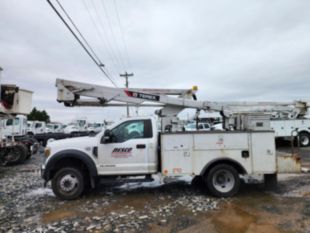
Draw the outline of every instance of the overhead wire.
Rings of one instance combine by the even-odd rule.
[[[64,13],[71,23],[82,39],[87,46],[90,50],[96,59],[101,63],[100,59],[98,57],[88,42],[82,34],[76,25],[73,21],[72,19],[62,5],[58,0],[56,0],[57,3],[61,9]]]
[[[106,51],[111,59],[115,67],[121,66],[121,63],[116,53],[115,53],[107,36],[106,36],[102,34],[107,34],[105,29],[104,27],[102,28],[98,25],[96,20],[92,13],[91,12],[86,0],[82,0],[82,2],[90,18],[91,22],[93,25],[98,37],[103,43],[106,49]],[[93,8],[96,9],[96,8],[93,4]],[[102,31],[100,30],[101,28],[102,30]]]
[[[125,39],[123,26],[122,25],[119,12],[118,9],[117,3],[116,0],[113,0],[114,8],[116,13],[117,19],[119,25],[122,41],[124,46],[125,52],[127,59],[127,64],[130,70],[131,68],[132,70],[132,65],[130,59],[128,51],[128,47]]]
[[[81,39],[78,36],[73,30],[63,17],[52,3],[50,0],[47,0],[48,3],[54,11],[64,24],[71,33],[91,59],[101,71],[111,82],[116,88],[117,86],[117,85],[109,74],[104,70],[103,65],[100,61],[101,60],[96,60],[96,57],[99,57],[92,54],[93,49],[89,50],[88,49],[87,47],[90,46],[88,42],[86,44],[88,45],[84,46],[86,45],[82,42],[82,40],[86,40],[84,36],[81,37],[85,39]],[[61,9],[64,9],[62,6]],[[58,2],[57,0],[58,4],[61,4]],[[78,30],[80,32],[77,32],[83,34]],[[67,13],[66,14],[67,16]]]
[[[124,60],[124,58],[121,51],[120,47],[118,45],[116,37],[112,26],[111,21],[109,16],[108,11],[105,5],[103,0],[99,0],[99,2],[100,2],[105,14],[107,20],[106,20],[112,37],[113,41],[115,41],[117,51],[118,51],[120,59],[122,63],[123,69],[126,70],[126,66]],[[102,22],[101,22],[102,24],[104,23]],[[90,0],[92,1],[94,0]]]

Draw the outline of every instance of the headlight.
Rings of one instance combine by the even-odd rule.
[[[46,157],[50,157],[49,156],[51,153],[51,148],[47,147],[44,149],[44,154]]]

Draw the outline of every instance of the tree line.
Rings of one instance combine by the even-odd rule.
[[[36,108],[35,106],[27,117],[27,120],[34,121],[43,121],[47,123],[51,122],[50,121],[50,117],[46,111],[44,110],[41,111],[36,109]]]

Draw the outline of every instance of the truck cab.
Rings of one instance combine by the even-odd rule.
[[[25,116],[21,115],[18,115],[14,118],[6,119],[4,124],[3,135],[6,136],[21,136],[26,135],[27,127],[27,121]]]
[[[94,185],[95,180],[99,177],[119,176],[144,175],[154,174],[158,172],[158,140],[157,123],[155,119],[151,118],[136,117],[136,118],[124,119],[108,128],[105,132],[101,132],[94,136],[80,137],[55,141],[49,143],[45,150],[46,159],[42,167],[42,175],[46,182],[52,180],[53,190],[57,196],[66,199],[74,199],[80,195],[85,185],[85,180],[80,178],[86,174],[90,179],[86,181]]]
[[[32,135],[41,134],[46,133],[46,123],[42,121],[28,121],[27,124],[27,134]]]

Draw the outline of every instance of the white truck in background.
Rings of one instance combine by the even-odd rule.
[[[18,116],[14,117],[3,120],[3,128],[2,133],[5,137],[10,136],[25,136],[27,133],[27,117],[23,115],[16,115]]]
[[[61,123],[48,123],[47,125],[46,123],[46,128],[45,132],[48,133],[63,133],[64,131],[64,125]]]
[[[301,118],[291,119],[279,118],[281,119],[271,119],[271,129],[275,131],[275,137],[279,139],[281,139],[290,140],[293,132],[298,132],[299,142],[300,146],[305,147],[310,146],[310,119],[309,119],[302,117]]]
[[[101,131],[106,129],[106,124],[104,123],[98,123],[94,122],[96,123],[89,123],[87,128],[88,129],[86,130],[92,134],[98,133],[101,132]]]
[[[191,123],[187,123],[184,127],[185,127],[185,131],[198,131],[196,130],[203,131],[210,131],[211,129],[211,127],[209,123],[205,122],[189,122]]]
[[[177,177],[187,175],[202,178],[209,190],[214,196],[225,197],[234,195],[238,192],[240,185],[240,177],[249,177],[253,175],[263,175],[266,186],[275,186],[278,172],[299,172],[301,168],[298,159],[295,155],[286,155],[284,159],[276,155],[274,133],[269,127],[270,118],[266,115],[258,115],[244,114],[242,124],[236,124],[235,131],[223,131],[219,132],[211,131],[182,131],[184,127],[177,117],[178,113],[187,108],[207,110],[222,111],[224,107],[231,106],[222,103],[197,101],[195,95],[196,89],[131,89],[114,88],[57,79],[58,96],[57,101],[62,102],[67,106],[150,106],[162,107],[157,113],[161,120],[161,129],[159,133],[156,119],[147,117],[136,117],[122,120],[95,136],[61,140],[49,143],[45,149],[46,159],[42,166],[42,176],[46,182],[52,180],[52,189],[56,196],[63,199],[74,199],[79,197],[88,185],[94,188],[99,182],[116,181],[127,182],[152,181],[152,175],[159,174],[163,177]],[[94,101],[87,99],[83,100],[80,96],[93,97]],[[269,103],[268,107],[273,108],[279,104]],[[262,105],[258,102],[257,109]],[[178,98],[171,97],[176,94]]]
[[[87,128],[87,123],[86,119],[77,119],[66,125],[64,125],[60,123],[47,123],[39,121],[27,122],[30,123],[32,128],[31,127],[28,133],[29,134],[30,134],[44,146],[50,141],[81,136],[86,136],[90,134],[90,133]]]
[[[41,134],[46,133],[46,122],[42,121],[27,121],[27,134],[32,135]]]
[[[79,133],[81,132],[85,132],[89,131],[87,129],[87,125],[88,123],[86,119],[77,119],[73,121],[67,125],[64,129],[64,133],[69,134]]]
[[[19,163],[24,161],[30,157],[34,151],[36,147],[36,141],[32,139],[25,136],[26,128],[26,124],[25,117],[21,116],[14,117],[19,114],[24,115],[28,115],[31,109],[32,96],[32,92],[27,90],[21,89],[15,85],[9,84],[2,84],[0,76],[0,143],[0,165],[14,164]],[[0,66],[0,74],[1,76],[2,69]]]

